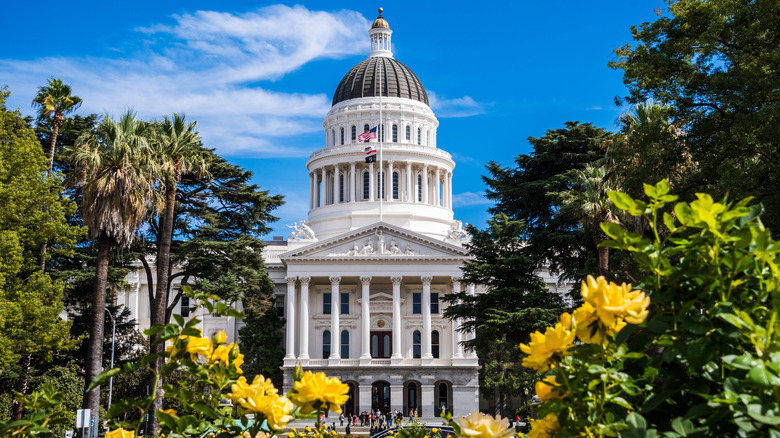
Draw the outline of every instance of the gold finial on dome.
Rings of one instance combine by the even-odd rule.
[[[388,28],[389,30],[389,25],[382,15],[383,9],[382,7],[378,8],[379,14],[378,18],[375,20],[372,26],[372,29],[379,28]]]

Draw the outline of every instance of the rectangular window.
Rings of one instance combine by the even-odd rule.
[[[344,202],[344,188],[345,190],[344,183],[344,175],[342,174],[340,175],[339,176],[339,202]]]
[[[398,177],[398,172],[393,172],[392,179],[393,177],[393,199],[399,199],[399,195],[398,184],[399,184]]]
[[[285,316],[284,298],[282,297],[277,296],[276,298],[275,296],[275,308],[276,306],[278,316],[284,318]]]
[[[384,198],[385,175],[384,172],[380,172],[378,173],[377,182],[377,198],[381,199],[385,199]]]
[[[186,295],[184,295],[181,299],[180,315],[184,317],[188,317],[190,314],[190,297]]]
[[[412,312],[414,314],[421,314],[421,293],[413,293]]]
[[[332,298],[331,293],[323,293],[323,314],[331,314],[331,310]]]
[[[397,143],[398,141],[398,127],[397,125],[393,125],[392,128],[392,141]]]
[[[356,141],[357,137],[356,130],[356,126],[354,125],[352,125],[351,130],[351,139],[353,143]]]
[[[340,310],[342,315],[349,315],[349,293],[340,293],[341,302],[340,303]]]
[[[431,304],[430,308],[432,314],[438,314],[439,312],[439,294],[437,293],[431,293]]]

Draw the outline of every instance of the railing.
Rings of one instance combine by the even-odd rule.
[[[281,248],[273,247],[265,247],[263,250],[263,256],[266,261],[273,259],[279,260],[279,255],[290,250],[286,246]]]
[[[383,144],[383,152],[388,153],[400,151],[403,152],[423,152],[427,154],[436,155],[447,159],[451,159],[451,155],[447,151],[430,146],[406,144],[392,143],[387,142]],[[328,147],[316,151],[310,155],[310,160],[324,155],[338,153],[359,152],[363,151],[364,145],[359,145],[351,144],[349,145],[343,145]]]
[[[345,366],[356,366],[360,365],[360,359],[341,359],[340,364],[340,365]]]
[[[371,361],[371,365],[375,365],[386,366],[391,364],[391,360],[389,359],[372,359]]]

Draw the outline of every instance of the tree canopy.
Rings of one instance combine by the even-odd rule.
[[[780,30],[776,20],[780,13],[780,0],[763,0],[750,2],[685,0],[670,3],[668,12],[661,15],[654,21],[632,27],[634,45],[627,45],[616,50],[618,57],[610,66],[624,71],[624,81],[630,93],[617,101],[639,104],[650,98],[666,107],[671,121],[678,129],[687,153],[664,154],[661,166],[670,169],[685,166],[686,172],[677,184],[676,191],[691,200],[695,192],[707,192],[717,197],[729,194],[732,200],[752,195],[767,208],[761,219],[771,228],[776,229],[780,224],[780,170],[776,165],[780,160],[780,75]]]

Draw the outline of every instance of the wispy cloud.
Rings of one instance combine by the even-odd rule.
[[[118,114],[127,107],[136,109],[142,118],[156,118],[175,111],[186,113],[189,119],[198,120],[205,143],[218,149],[221,153],[244,156],[287,156],[301,154],[292,146],[278,146],[278,136],[321,131],[321,119],[330,107],[329,97],[324,94],[287,93],[274,91],[272,82],[316,59],[341,57],[365,52],[367,20],[355,11],[326,12],[309,10],[301,6],[274,5],[244,14],[208,11],[172,16],[172,24],[159,24],[135,30],[144,35],[144,49],[124,58],[50,58],[27,61],[0,59],[0,75],[18,97],[25,89],[32,93],[51,76],[61,77],[84,101],[83,112]],[[18,100],[20,106],[32,99],[31,94]]]
[[[428,90],[428,96],[431,107],[439,118],[447,118],[468,117],[486,113],[486,108],[492,106],[493,102],[487,103],[476,102],[472,97],[468,96],[457,98],[448,99],[443,97],[438,96],[435,92]]]
[[[486,193],[483,191],[478,192],[465,192],[453,195],[453,207],[463,207],[481,205],[489,204],[492,202],[485,197]]]

